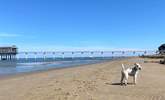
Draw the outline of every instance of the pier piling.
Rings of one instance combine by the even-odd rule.
[[[17,50],[16,46],[12,46],[10,47],[0,47],[0,60],[11,60],[16,59]]]

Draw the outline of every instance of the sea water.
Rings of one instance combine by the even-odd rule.
[[[29,59],[23,58],[18,59],[7,61],[8,60],[4,61],[0,61],[0,76],[6,75],[10,75],[14,74],[23,73],[39,71],[47,70],[55,68],[60,68],[73,67],[86,64],[92,64],[101,62],[108,61],[116,59],[119,59],[120,57],[113,58],[111,57],[91,57],[93,58],[89,57],[79,57],[75,58],[45,58],[47,59],[39,58],[27,58]]]

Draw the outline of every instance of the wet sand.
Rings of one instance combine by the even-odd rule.
[[[128,59],[120,60],[89,65],[85,65],[78,67],[68,68],[55,70],[51,70],[40,72],[25,74],[16,75],[11,77],[1,78],[0,81],[0,100],[165,100],[165,65],[160,65],[162,64],[147,62],[149,63],[144,63],[144,61],[150,61],[150,59],[138,58],[130,58]],[[134,64],[132,63],[139,62],[143,68],[138,77],[138,81],[137,85],[132,85],[132,78],[129,79],[129,86],[120,86],[120,80],[121,62],[128,66]]]

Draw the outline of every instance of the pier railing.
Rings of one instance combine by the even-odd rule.
[[[141,51],[143,50],[139,51],[141,50],[137,51],[138,50],[134,51],[50,51],[34,52],[36,51],[32,52],[28,52],[24,51],[22,52],[18,52],[17,56],[16,57],[17,59],[22,58],[62,58],[73,57],[71,58],[78,57],[123,57],[136,56],[147,55],[151,55],[158,54],[159,52],[155,50],[145,50]]]
[[[15,58],[14,56],[12,59],[17,59],[24,58],[28,59],[29,58],[44,58],[42,59],[51,58],[69,58],[84,57],[127,57],[136,56],[149,55],[153,55],[161,53],[156,50],[129,50],[127,51],[39,51],[41,52],[33,51],[28,52],[26,51],[18,52]],[[0,56],[0,59],[1,60],[4,60],[2,59],[1,58]],[[4,57],[6,57],[5,55]]]

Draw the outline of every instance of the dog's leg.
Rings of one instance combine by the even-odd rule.
[[[133,78],[134,83],[136,86],[137,80],[137,76],[136,74]]]
[[[127,84],[127,80],[126,78],[124,83],[126,87],[128,83]]]
[[[128,74],[125,74],[125,85],[129,84],[127,83],[128,79]]]
[[[120,80],[121,84],[122,85],[123,85],[124,75],[123,71],[121,74],[121,82]]]

